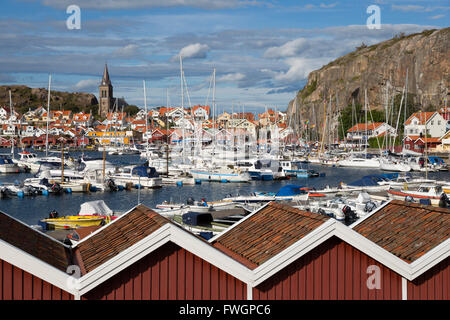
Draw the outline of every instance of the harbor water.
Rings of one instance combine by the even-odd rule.
[[[176,186],[168,185],[158,189],[134,189],[127,191],[107,192],[76,193],[56,195],[27,197],[21,198],[8,198],[0,200],[0,210],[16,218],[29,225],[36,225],[40,219],[47,218],[51,210],[56,210],[60,216],[78,214],[82,203],[95,200],[103,200],[114,211],[124,212],[141,203],[151,208],[164,201],[170,201],[184,204],[190,198],[197,200],[218,201],[229,195],[244,195],[254,192],[276,192],[284,185],[293,184],[320,189],[326,186],[336,186],[341,182],[348,183],[356,180],[366,175],[384,173],[377,169],[340,168],[310,164],[310,168],[326,175],[324,177],[308,178],[297,178],[288,180],[272,181],[252,181],[248,183],[231,183],[203,182],[197,185]],[[138,155],[108,155],[106,160],[119,166],[142,163],[146,162]],[[19,182],[34,175],[29,173],[20,173],[18,174],[0,174],[0,183],[10,183]],[[431,172],[427,175],[432,179],[445,180],[450,181],[450,172]],[[90,157],[103,157],[101,152],[90,151],[84,153]],[[80,156],[81,152],[72,152],[69,154],[75,158]],[[424,176],[424,172],[419,175]]]

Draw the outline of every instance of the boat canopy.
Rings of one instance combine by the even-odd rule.
[[[14,164],[14,162],[12,161],[13,160],[7,157],[4,157],[0,156],[0,165],[3,164]]]
[[[81,216],[90,215],[95,215],[110,216],[114,213],[113,212],[106,204],[103,200],[98,200],[94,201],[91,201],[81,204],[80,209],[79,215]]]
[[[429,156],[428,158],[430,162],[430,163],[434,165],[435,164],[441,165],[445,164],[444,160],[442,158],[434,156]]]
[[[292,196],[301,194],[305,193],[304,188],[304,186],[292,185],[287,185],[280,188],[280,189],[276,195],[277,196]]]
[[[152,167],[139,166],[132,169],[132,175],[143,177],[152,178],[159,177],[159,176],[155,168],[153,167]]]
[[[396,173],[384,173],[380,175],[390,180],[393,180],[398,178],[399,177],[399,173],[398,172]]]
[[[347,185],[354,186],[377,186],[379,181],[385,181],[389,180],[385,177],[381,175],[367,175],[369,176],[364,176],[364,177],[358,180],[352,182]]]

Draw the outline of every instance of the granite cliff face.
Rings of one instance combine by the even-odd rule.
[[[288,114],[294,119],[308,120],[321,126],[325,109],[332,125],[337,126],[337,119],[341,110],[352,103],[364,105],[365,90],[367,89],[368,102],[371,110],[383,110],[386,104],[386,88],[389,87],[389,96],[401,95],[406,81],[406,75],[408,70],[408,98],[418,109],[427,110],[435,110],[444,104],[444,98],[449,98],[450,88],[450,28],[435,30],[428,30],[418,34],[400,35],[392,39],[369,47],[363,46],[348,54],[309,74],[307,84],[288,105]],[[324,108],[324,100],[330,100],[330,95],[332,103]]]

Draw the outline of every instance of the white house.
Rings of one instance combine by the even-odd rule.
[[[196,121],[203,121],[208,119],[209,118],[210,108],[209,106],[205,106],[197,105],[192,108],[192,115]]]
[[[386,123],[377,122],[375,123],[360,123],[347,130],[347,140],[364,140],[366,136],[368,139],[387,134],[387,133],[392,136],[396,136],[396,131],[393,127]]]
[[[446,132],[446,128],[447,122],[441,114],[437,112],[416,112],[409,117],[405,123],[405,131],[406,135],[414,135],[427,134],[431,137],[442,137]],[[425,133],[425,126],[427,131]]]
[[[93,114],[80,112],[81,113],[78,113],[74,114],[73,119],[73,123],[77,126],[79,126],[88,127],[92,125],[93,119],[92,115]]]

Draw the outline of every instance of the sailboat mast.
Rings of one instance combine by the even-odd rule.
[[[214,137],[213,146],[213,156],[214,156],[216,140],[216,122],[215,118],[216,108],[215,98],[216,84],[216,70],[214,67],[213,74],[213,96],[212,100],[213,108],[213,133]]]
[[[146,83],[144,79],[143,81],[144,99],[145,117],[145,134],[147,138],[146,139],[146,146],[148,152],[148,117],[147,102],[146,87]]]
[[[51,81],[51,75],[49,75],[48,93],[47,113],[46,131],[46,158],[48,155],[48,134],[49,126],[50,108],[50,99]]]
[[[184,125],[184,94],[183,75],[183,70],[182,57],[180,53],[180,84],[181,96],[181,100],[182,120],[182,127],[183,125],[182,132],[182,156],[184,162],[185,146]]]
[[[364,102],[365,108],[365,158],[367,158],[367,151],[368,135],[367,118],[367,89],[365,89],[365,98]]]
[[[168,119],[166,116],[166,175],[168,178],[169,174],[169,144],[168,123]],[[169,100],[168,89],[166,89],[166,105],[167,111],[169,108]]]

